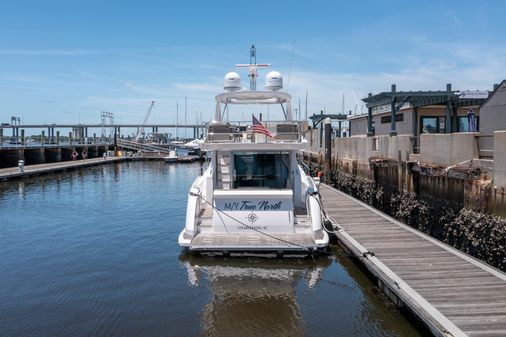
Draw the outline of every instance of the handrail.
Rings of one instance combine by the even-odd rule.
[[[117,145],[122,147],[124,148],[143,151],[150,152],[156,152],[169,153],[173,149],[142,143],[121,139],[117,139]]]

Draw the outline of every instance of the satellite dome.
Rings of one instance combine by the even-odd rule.
[[[283,88],[283,78],[281,74],[279,72],[275,71],[270,71],[266,76],[266,89],[269,90],[273,91],[277,91]]]
[[[236,91],[241,89],[241,83],[240,76],[238,73],[234,72],[230,72],[225,75],[224,80],[224,89],[228,91]]]

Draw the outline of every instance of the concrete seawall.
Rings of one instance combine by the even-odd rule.
[[[497,131],[494,136],[494,151],[493,158],[480,158],[479,133],[427,134],[423,134],[417,140],[411,135],[385,136],[355,136],[347,138],[335,138],[331,143],[331,166],[356,175],[372,178],[379,184],[395,188],[401,191],[447,199],[463,203],[466,208],[482,212],[492,211],[499,215],[506,216],[506,131]],[[323,143],[320,139],[321,133],[319,129],[313,129],[307,134],[308,146],[305,156],[323,164],[324,152]]]
[[[86,149],[88,159],[102,157],[103,153],[107,152],[111,148],[106,145],[68,145],[66,146],[56,146],[34,147],[0,147],[0,169],[2,168],[17,167],[19,160],[24,160],[26,165],[34,165],[38,164],[63,162],[72,160],[72,153],[75,149],[78,153],[78,158],[81,159],[82,151]]]

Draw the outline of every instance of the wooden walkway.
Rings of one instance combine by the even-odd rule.
[[[32,165],[25,166],[24,173],[19,172],[18,167],[15,167],[0,169],[0,181],[23,178],[26,177],[63,171],[68,170],[76,169],[84,167],[93,166],[124,160],[124,157],[107,157],[106,159],[102,158],[96,158],[83,160],[69,161]]]
[[[4,181],[23,178],[27,177],[53,173],[93,166],[123,161],[155,160],[164,160],[164,156],[155,155],[151,156],[129,157],[106,157],[106,160],[102,157],[83,160],[69,161],[31,165],[25,166],[23,173],[19,172],[19,167],[13,167],[0,169],[0,181]],[[192,163],[201,159],[201,157],[193,155],[183,157],[179,157],[176,163]]]
[[[379,287],[399,306],[406,306],[427,325],[435,336],[506,336],[506,274],[412,228],[399,222],[375,209],[329,186],[322,184],[320,190],[325,210],[339,228],[336,232],[339,242],[360,259],[378,280]]]

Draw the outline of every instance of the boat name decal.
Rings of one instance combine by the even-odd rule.
[[[263,200],[263,201],[254,202],[249,200],[241,200],[243,201],[225,202],[224,205],[224,210],[233,211],[238,211],[236,210],[245,211],[253,211],[257,210],[264,211],[272,211],[281,210],[282,201],[275,202]]]

